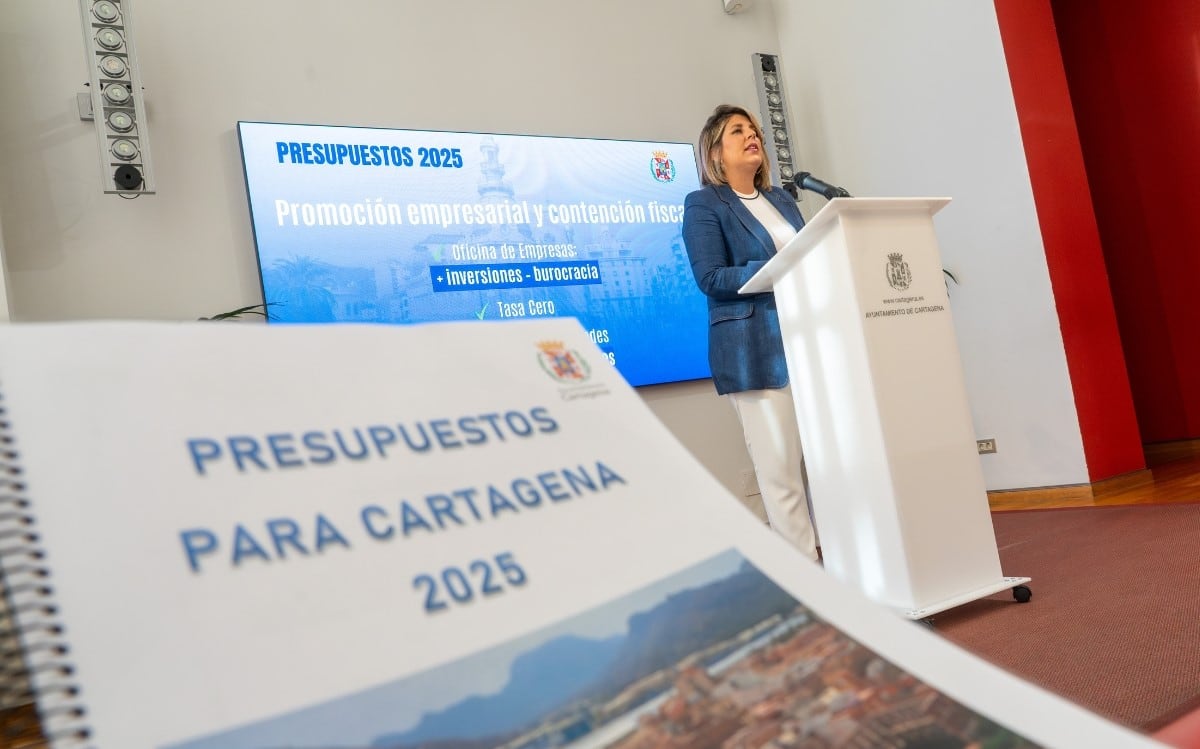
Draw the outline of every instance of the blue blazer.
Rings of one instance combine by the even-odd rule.
[[[709,361],[718,394],[784,387],[789,383],[774,295],[769,292],[744,295],[736,293],[776,252],[774,240],[728,185],[710,185],[687,195],[683,220],[683,236],[695,281],[708,300],[709,322]],[[805,222],[794,200],[782,189],[774,187],[761,193],[798,231]]]

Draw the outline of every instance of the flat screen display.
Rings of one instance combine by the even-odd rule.
[[[578,318],[608,359],[633,386],[708,378],[706,304],[692,277],[681,232],[684,197],[700,186],[692,144],[520,135],[241,122],[238,128],[264,297],[272,323],[499,321],[553,316]]]

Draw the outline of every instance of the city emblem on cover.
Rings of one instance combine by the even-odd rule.
[[[538,356],[538,360],[543,369],[556,380],[562,383],[575,384],[586,382],[590,376],[590,368],[586,361],[575,350],[567,350],[563,341],[548,340],[538,342],[537,346],[541,352]]]
[[[652,156],[651,165],[651,170],[652,174],[657,181],[667,183],[671,182],[675,179],[676,173],[675,167],[673,162],[665,151],[654,151]]]
[[[902,291],[908,289],[912,281],[912,274],[908,264],[904,261],[901,253],[890,253],[888,256],[889,262],[886,268],[887,280],[892,288]]]

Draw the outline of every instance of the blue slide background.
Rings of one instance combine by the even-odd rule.
[[[682,204],[687,193],[700,187],[691,144],[241,122],[239,132],[265,301],[274,322],[374,322],[404,324],[438,321],[499,320],[550,314],[577,317],[629,383],[636,386],[708,377],[706,307],[691,275],[681,233]],[[449,271],[518,269],[523,280],[518,284],[447,286]],[[598,269],[600,281],[534,280],[530,266]],[[570,256],[543,258],[490,256],[505,246],[518,250],[528,245],[566,245]],[[621,208],[617,221],[575,216],[573,223],[558,217],[581,205],[586,210]],[[487,224],[448,212],[454,205],[492,217]],[[342,145],[341,163],[318,163]],[[365,155],[366,164],[355,147],[378,146]],[[307,150],[286,144],[318,144]]]

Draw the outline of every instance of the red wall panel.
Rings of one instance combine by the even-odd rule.
[[[1200,437],[1200,305],[1195,302],[1200,273],[1200,4],[1192,0],[1156,0],[1146,3],[1110,0],[1053,0],[1052,7],[1076,116],[1142,436],[1148,442]]]
[[[1130,385],[1095,214],[1089,195],[1089,185],[1049,0],[995,0],[996,8],[1060,324],[1090,479],[1097,481],[1143,468],[1145,464]]]

